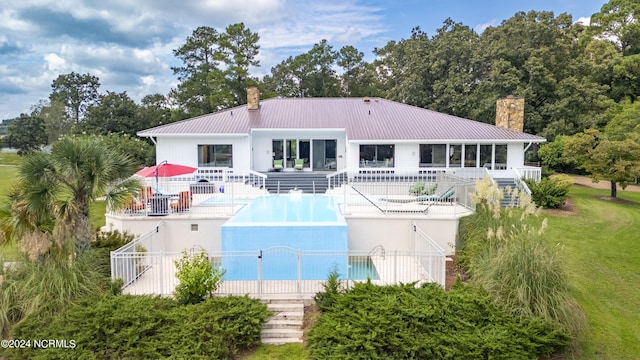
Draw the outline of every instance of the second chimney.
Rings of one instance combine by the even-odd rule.
[[[510,95],[505,98],[497,100],[496,107],[496,126],[506,128],[512,130],[523,132],[524,124],[524,99]]]
[[[254,86],[247,88],[247,109],[250,110],[259,110],[259,100],[260,94],[258,88]]]

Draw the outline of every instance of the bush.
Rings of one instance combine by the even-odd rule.
[[[10,358],[47,359],[93,359],[144,358],[233,359],[238,350],[259,344],[262,324],[270,314],[265,305],[254,299],[234,296],[209,299],[197,305],[179,305],[174,299],[148,296],[122,296],[104,295],[84,298],[58,315],[48,314],[37,314],[29,317],[16,327],[12,336],[27,339],[75,339],[76,349],[8,349],[2,354]]]
[[[570,187],[573,181],[568,182],[564,177],[551,177],[549,178],[543,178],[538,182],[530,179],[525,181],[532,194],[531,196],[536,205],[545,208],[558,208],[563,205]]]
[[[536,359],[562,349],[568,342],[568,334],[564,329],[554,324],[535,317],[516,319],[493,301],[491,297],[468,286],[458,285],[446,292],[436,284],[427,284],[420,288],[409,285],[378,287],[369,283],[361,283],[338,295],[335,302],[319,319],[309,335],[309,348],[313,358],[366,359],[476,359],[480,358],[503,359]]]
[[[582,326],[582,315],[576,306],[567,289],[567,276],[562,265],[557,249],[552,249],[545,243],[543,235],[547,224],[546,219],[539,220],[539,212],[525,194],[519,194],[520,198],[519,204],[527,204],[522,208],[500,208],[498,200],[481,202],[477,204],[475,213],[463,219],[459,224],[460,249],[457,261],[467,270],[470,276],[470,283],[487,291],[500,303],[507,307],[510,313],[517,316],[535,316],[561,324],[576,335]],[[476,186],[491,195],[495,192],[490,187]],[[487,196],[478,196],[477,199],[487,199]]]
[[[135,236],[126,232],[121,232],[117,230],[102,232],[100,231],[96,233],[95,239],[91,244],[92,247],[95,248],[105,249],[110,252],[118,249],[134,240]]]
[[[174,293],[175,298],[182,304],[195,304],[204,300],[207,296],[211,296],[221,283],[225,270],[214,266],[209,260],[204,250],[197,254],[190,254],[186,251],[183,251],[183,255],[181,259],[175,261],[177,271],[175,275],[178,279],[179,283],[176,287]]]
[[[17,263],[6,271],[3,280],[0,284],[0,335],[5,337],[13,325],[25,317],[37,312],[53,314],[79,298],[91,294],[99,294],[110,290],[110,280],[108,276],[108,263],[98,251],[89,250],[81,254],[72,262],[68,264],[62,264],[51,259],[33,262],[25,260]]]
[[[338,295],[341,291],[340,275],[336,267],[334,267],[329,274],[327,281],[322,284],[324,291],[317,293],[314,298],[319,310],[324,312],[331,307],[334,303]]]

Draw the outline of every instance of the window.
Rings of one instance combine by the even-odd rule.
[[[506,144],[504,145],[495,145],[495,170],[503,170],[507,169],[507,146]]]
[[[480,166],[484,167],[488,169],[491,169],[492,163],[492,145],[480,145]]]
[[[464,157],[465,159],[464,166],[467,167],[477,167],[477,161],[476,157],[477,153],[477,146],[478,145],[475,144],[471,145],[465,145],[465,153]]]
[[[392,144],[387,144],[385,145],[360,145],[360,167],[394,167],[394,158],[395,146]]]
[[[446,167],[446,145],[442,144],[420,144],[420,167]]]
[[[462,145],[450,145],[449,150],[449,167],[461,167],[462,157]]]
[[[198,145],[198,167],[232,167],[232,145]]]

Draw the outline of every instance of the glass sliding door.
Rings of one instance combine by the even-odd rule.
[[[336,150],[337,140],[313,140],[313,170],[337,170],[336,154]]]
[[[299,149],[298,159],[302,159],[303,161],[303,168],[309,168],[310,166],[310,154],[311,156],[310,140],[306,139],[307,140],[298,140],[298,151]]]
[[[285,167],[293,169],[295,164],[295,159],[297,159],[297,139],[287,139],[286,142],[286,147],[285,151],[286,155],[286,163]]]

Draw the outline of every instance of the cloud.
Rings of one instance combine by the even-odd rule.
[[[500,20],[494,18],[489,21],[475,26],[474,29],[478,34],[482,34],[487,28],[491,27],[495,27],[501,24]]]
[[[167,94],[177,81],[170,67],[181,65],[171,51],[183,45],[187,37],[199,26],[210,26],[222,31],[230,24],[243,21],[248,28],[260,35],[260,54],[261,68],[251,70],[252,74],[263,75],[270,72],[271,67],[289,56],[308,51],[315,44],[326,38],[336,48],[343,45],[355,45],[364,41],[377,41],[388,30],[383,24],[384,8],[378,5],[370,5],[368,0],[324,0],[317,2],[290,0],[140,0],[114,0],[99,2],[91,0],[22,0],[7,2],[0,11],[0,52],[6,71],[0,71],[0,102],[1,106],[0,117],[15,117],[40,99],[49,97],[51,83],[57,76],[71,72],[88,73],[100,77],[100,91],[125,91],[137,101],[151,93]]]
[[[589,17],[579,17],[575,22],[575,23],[579,23],[585,26],[589,26],[591,18]]]

